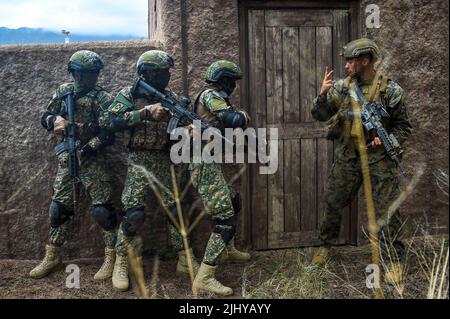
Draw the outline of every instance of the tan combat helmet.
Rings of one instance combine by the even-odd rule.
[[[381,56],[381,52],[379,48],[375,42],[367,38],[362,38],[350,42],[343,47],[341,51],[340,55],[346,58],[355,58],[365,54],[371,54],[374,61],[378,60]]]

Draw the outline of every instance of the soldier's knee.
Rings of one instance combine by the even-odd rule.
[[[50,223],[52,228],[54,228],[58,227],[62,225],[74,215],[73,211],[66,208],[65,206],[58,202],[54,201],[52,201],[49,208]]]
[[[145,220],[145,216],[144,209],[143,207],[135,207],[127,210],[122,222],[122,230],[126,237],[127,236],[134,236],[139,229],[143,224]]]
[[[117,222],[117,218],[113,208],[111,205],[94,205],[92,211],[92,215],[94,219],[98,224],[102,228],[107,231],[113,230],[116,226]]]
[[[219,234],[224,242],[228,244],[234,236],[236,231],[237,222],[237,218],[234,214],[231,218],[225,219],[216,219],[216,225],[214,229],[214,232]]]

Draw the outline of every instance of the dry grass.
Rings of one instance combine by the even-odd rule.
[[[279,250],[273,251],[253,252],[252,261],[247,264],[225,264],[218,267],[217,278],[233,288],[235,295],[231,298],[296,299],[350,299],[373,298],[373,291],[367,288],[365,268],[371,262],[370,247],[366,245],[359,247],[346,246],[334,248],[330,262],[323,268],[314,268],[309,266],[309,262],[314,252],[313,248]],[[161,260],[156,256],[144,258],[142,266],[143,279],[148,295],[145,295],[133,279],[133,289],[124,293],[114,291],[110,280],[99,282],[93,281],[93,276],[101,264],[101,259],[77,263],[81,270],[81,289],[69,289],[64,286],[67,273],[62,270],[40,280],[34,280],[28,277],[28,272],[37,262],[12,260],[4,261],[0,260],[0,298],[129,298],[144,297],[170,299],[179,298],[193,298],[189,276],[181,277],[175,276],[176,259]],[[448,240],[448,236],[420,236],[407,240],[408,257],[404,280],[398,287],[387,286],[381,281],[385,299],[448,298]],[[198,298],[213,298],[209,295],[202,295]]]

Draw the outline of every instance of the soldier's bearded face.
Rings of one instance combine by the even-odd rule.
[[[356,58],[350,58],[352,59],[347,59],[345,67],[345,69],[347,73],[347,75],[354,77],[355,76],[359,76],[361,75],[364,68],[364,67],[360,59]]]

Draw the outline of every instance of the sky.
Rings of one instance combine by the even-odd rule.
[[[20,27],[39,28],[60,32],[64,28],[72,33],[83,34],[111,35],[109,34],[124,35],[131,35],[141,37],[147,37],[148,0],[62,0],[0,0],[0,27],[5,27],[15,29]]]

